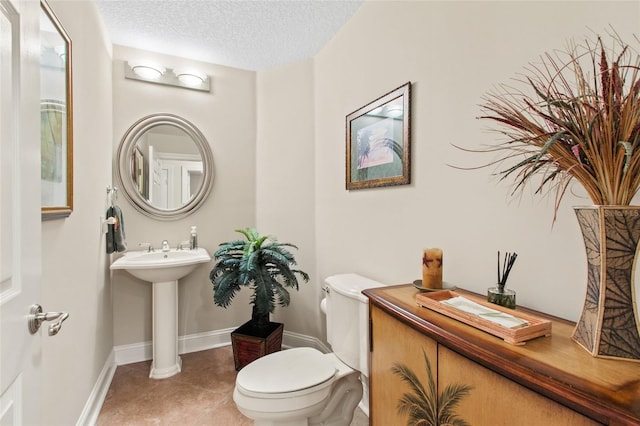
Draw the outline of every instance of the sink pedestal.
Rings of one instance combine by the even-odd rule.
[[[178,280],[190,274],[198,265],[209,262],[211,258],[206,250],[202,248],[190,250],[180,250],[172,249],[168,251],[158,252],[143,251],[129,252],[112,263],[110,269],[115,270],[123,269],[135,277],[152,284],[152,310],[153,336],[152,334],[153,359],[149,378],[160,379],[170,377],[181,371],[181,360],[178,354]]]
[[[153,358],[149,378],[161,379],[173,376],[181,371],[181,359],[178,353],[178,308],[177,304],[178,300],[178,280],[173,281],[153,282],[153,289]]]

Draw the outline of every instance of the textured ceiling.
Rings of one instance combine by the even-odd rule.
[[[125,46],[249,70],[262,70],[313,57],[334,35],[361,5],[363,0],[190,0],[96,0],[98,10],[103,20],[112,43]]]

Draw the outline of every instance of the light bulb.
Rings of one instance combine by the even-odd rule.
[[[146,62],[129,62],[129,65],[134,73],[144,79],[157,80],[163,75],[166,70],[164,67],[150,63]]]
[[[175,75],[182,84],[186,86],[193,87],[197,87],[202,85],[207,79],[207,75],[196,70],[192,69],[181,69],[179,68],[174,70]]]

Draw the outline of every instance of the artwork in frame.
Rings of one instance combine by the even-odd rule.
[[[134,152],[132,156],[133,167],[131,168],[132,172],[132,177],[138,191],[143,197],[146,197],[145,190],[144,160],[143,154],[139,147],[136,146]]]
[[[346,118],[346,190],[410,184],[410,94],[411,82],[407,83],[391,91],[350,114]]]
[[[40,120],[41,155],[41,220],[67,218],[73,210],[73,125],[71,51],[71,40],[59,21],[45,0],[41,0],[40,39]]]

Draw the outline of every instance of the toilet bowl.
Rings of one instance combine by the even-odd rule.
[[[286,425],[290,426],[319,425],[349,426],[358,403],[368,416],[368,381],[369,321],[368,300],[360,291],[384,285],[356,274],[343,274],[327,277],[324,289],[326,296],[321,303],[321,310],[326,313],[327,329],[327,339],[333,352],[325,354],[314,348],[303,347],[284,350],[261,357],[244,367],[237,375],[233,398],[240,412],[253,420],[256,426]]]
[[[240,412],[246,416],[253,419],[256,426],[287,425],[343,424],[347,425],[351,422],[354,411],[362,396],[362,386],[359,379],[359,373],[342,362],[332,353],[325,354],[313,348],[302,347],[280,351],[258,359],[246,366],[238,373],[233,398]]]

